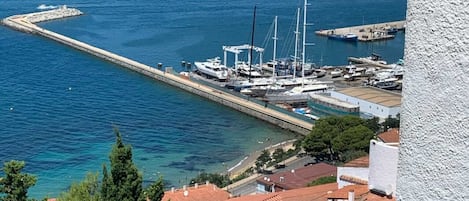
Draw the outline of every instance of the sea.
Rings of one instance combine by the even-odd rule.
[[[12,30],[0,25],[0,163],[12,160],[22,160],[26,162],[25,172],[37,175],[37,184],[28,192],[32,198],[54,197],[85,176],[87,172],[101,172],[103,164],[109,164],[108,156],[115,139],[113,128],[121,132],[124,142],[132,145],[134,162],[142,173],[146,184],[155,180],[159,176],[163,176],[167,187],[180,187],[201,172],[222,172],[238,163],[247,155],[268,145],[297,137],[295,134],[208,100],[141,75],[45,38]],[[145,0],[123,1],[96,0],[42,1],[30,0],[0,0],[0,17],[4,18],[11,15],[34,12],[64,4],[84,11],[84,16],[40,23],[45,28],[152,66],[162,62],[164,66],[171,66],[177,71],[188,70],[181,66],[181,61],[194,62],[217,56],[223,58],[222,46],[247,44],[251,42],[254,6],[256,10],[254,36],[254,45],[266,48],[263,61],[272,59],[272,24],[274,17],[278,15],[278,37],[277,58],[292,56],[294,51],[294,33],[297,8],[303,8],[303,0],[177,0],[157,1]],[[406,13],[406,0],[310,0],[307,13],[307,17],[306,42],[316,44],[305,49],[305,60],[321,65],[346,65],[348,56],[364,57],[376,52],[389,62],[394,62],[403,57],[404,47],[404,32],[398,32],[395,39],[368,43],[349,43],[337,41],[314,35],[315,30],[336,28],[355,25],[403,20]]]

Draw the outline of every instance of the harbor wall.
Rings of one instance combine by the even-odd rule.
[[[96,47],[87,44],[37,26],[27,21],[27,19],[21,16],[13,18],[8,18],[3,20],[5,25],[17,30],[24,31],[42,36],[82,51],[124,67],[150,77],[206,98],[252,116],[300,134],[306,135],[311,131],[313,124],[305,121],[260,105],[250,101],[198,83],[185,79],[173,74],[169,69],[165,72],[149,66]]]

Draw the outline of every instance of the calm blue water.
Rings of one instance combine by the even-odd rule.
[[[101,171],[101,165],[107,162],[111,146],[115,139],[112,129],[115,125],[122,132],[125,141],[133,145],[135,161],[144,174],[144,180],[152,181],[159,172],[169,182],[168,186],[178,186],[201,171],[223,171],[223,162],[233,165],[250,152],[264,146],[257,143],[268,137],[276,142],[295,137],[291,133],[220,105],[161,83],[46,39],[0,27],[0,162],[16,159],[27,161],[26,171],[39,176],[38,184],[29,192],[33,197],[55,196],[68,187],[72,181],[80,180],[87,171]],[[125,1],[105,1],[75,0],[66,2],[69,6],[76,7],[85,12],[84,16],[40,24],[49,29],[150,65],[160,62],[178,68],[181,60],[194,61],[222,55],[221,45],[235,45],[249,43],[254,2],[258,6],[255,44],[261,46],[275,15],[279,16],[279,39],[278,57],[285,57],[293,53],[292,41],[296,9],[303,1],[267,0],[216,1],[212,0],[152,1],[147,0]],[[309,30],[308,41],[317,45],[307,49],[307,58],[323,65],[333,65],[346,64],[346,56],[366,56],[374,52],[380,53],[388,62],[402,58],[404,37],[401,32],[395,40],[363,44],[349,44],[314,36],[313,30],[389,21],[400,20],[405,17],[406,0],[317,0],[312,0],[308,20],[316,25]],[[0,17],[36,11],[36,7],[43,3],[52,5],[56,2],[23,1],[0,1]],[[265,61],[270,59],[271,48],[267,47]]]

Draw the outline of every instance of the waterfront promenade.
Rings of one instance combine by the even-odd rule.
[[[1,21],[3,24],[9,27],[17,30],[42,36],[74,48],[111,62],[168,84],[174,86],[237,110],[289,130],[305,135],[311,131],[313,124],[304,120],[293,117],[289,115],[250,101],[210,87],[173,74],[171,68],[167,68],[163,71],[157,69],[130,59],[65,36],[42,28],[34,24],[38,22],[63,18],[82,14],[79,10],[64,7],[56,10],[20,15],[11,16]]]

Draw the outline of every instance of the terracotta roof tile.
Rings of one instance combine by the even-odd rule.
[[[372,193],[368,193],[365,197],[364,201],[396,201],[396,198],[394,197],[389,198],[389,197],[377,195]]]
[[[327,184],[310,187],[302,188],[267,194],[254,195],[244,196],[227,200],[230,201],[322,201],[326,200],[328,194],[332,191],[337,190],[338,184],[336,183],[331,183]]]
[[[385,143],[399,143],[399,130],[397,128],[393,128],[389,130],[378,135],[378,138]]]
[[[257,182],[263,184],[267,185],[271,185],[275,184],[276,189],[283,189],[288,190],[306,187],[308,183],[322,177],[329,176],[336,176],[337,172],[337,167],[324,163],[320,163],[312,165],[296,169],[294,172],[290,171],[286,171],[277,173],[266,177],[257,179]]]
[[[353,176],[345,175],[341,175],[340,178],[340,180],[346,181],[352,183],[360,185],[367,185],[369,181],[361,179]]]
[[[349,191],[353,190],[355,193],[355,198],[362,198],[366,196],[369,191],[367,185],[350,185],[343,187],[343,188],[333,192],[326,197],[329,199],[347,199]]]
[[[176,201],[222,201],[226,200],[230,197],[229,193],[219,188],[212,184],[208,184],[206,185],[199,185],[196,189],[195,187],[191,187],[187,188],[187,196],[184,195],[184,191],[181,189],[179,189],[173,192],[171,191],[166,191],[162,200],[163,201],[169,201],[167,200]]]
[[[348,162],[349,163],[344,164],[343,167],[369,167],[369,155],[365,156],[364,156],[353,160]]]

